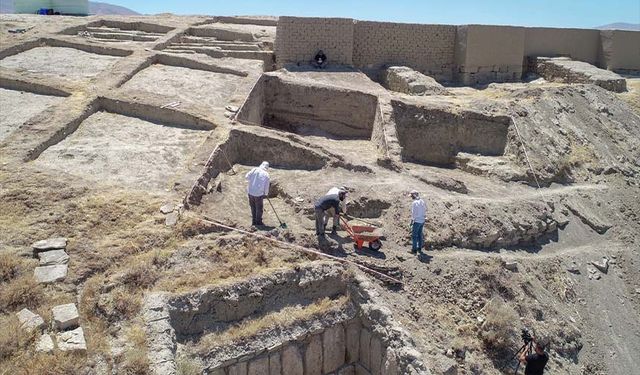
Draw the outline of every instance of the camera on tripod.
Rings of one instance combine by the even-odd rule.
[[[531,334],[527,328],[523,328],[521,331],[521,337],[524,342],[525,345],[529,344],[532,340],[533,342],[533,338]]]

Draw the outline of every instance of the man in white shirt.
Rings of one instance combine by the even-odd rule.
[[[339,216],[332,207],[325,211],[324,218],[324,226],[325,230],[330,218],[333,217],[333,223],[332,234],[337,234],[337,229],[339,225]],[[343,191],[345,199],[340,201],[340,210],[342,214],[346,214],[347,191],[346,187],[343,186],[339,188],[337,187],[332,187],[324,196],[334,195],[338,195]]]
[[[413,189],[410,194],[413,201],[411,206],[412,222],[412,248],[411,252],[415,254],[423,248],[424,242],[423,227],[425,222],[426,216],[426,209],[427,211],[426,203],[419,197],[419,193]]]
[[[270,180],[268,171],[269,163],[264,160],[259,167],[255,167],[249,172],[245,176],[248,183],[247,191],[252,215],[252,225],[257,226],[264,225],[262,220],[263,210],[263,200],[269,194]]]

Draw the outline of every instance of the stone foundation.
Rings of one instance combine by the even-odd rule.
[[[613,72],[598,68],[585,62],[575,61],[565,57],[533,57],[528,59],[528,69],[550,81],[557,81],[565,83],[585,83],[594,84],[610,91],[617,92],[622,92],[626,91],[626,79]]]

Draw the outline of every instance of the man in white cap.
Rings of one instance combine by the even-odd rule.
[[[250,207],[251,207],[252,221],[252,225],[257,226],[264,225],[262,220],[263,210],[263,200],[269,194],[270,181],[270,177],[268,172],[269,164],[267,161],[263,161],[260,166],[254,168],[249,172],[245,176],[248,183],[248,187],[247,189]]]
[[[426,213],[427,207],[425,202],[419,197],[419,193],[415,190],[411,190],[410,196],[413,200],[411,208],[412,220],[411,224],[412,230],[412,248],[411,252],[415,254],[422,249],[424,242],[423,228],[425,221],[426,217]]]
[[[339,225],[339,215],[332,207],[325,211],[324,218],[324,226],[325,230],[330,218],[333,217],[333,223],[332,234],[337,234],[337,230]],[[332,187],[324,196],[334,195],[338,195],[342,192],[344,192],[344,199],[340,201],[340,210],[342,214],[346,214],[346,203],[348,194],[345,186],[338,187]]]

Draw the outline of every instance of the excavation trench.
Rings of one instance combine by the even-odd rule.
[[[146,297],[144,314],[149,338],[149,357],[153,372],[157,374],[176,374],[177,363],[187,361],[197,364],[203,373],[214,374],[246,373],[253,374],[329,374],[339,372],[370,374],[385,371],[390,374],[399,374],[423,366],[416,357],[408,358],[400,353],[411,344],[408,336],[387,334],[394,324],[386,309],[371,301],[372,296],[362,286],[368,284],[361,276],[355,277],[341,266],[325,262],[315,262],[308,265],[242,281],[232,285],[208,288],[181,295],[153,294]]]
[[[504,154],[508,131],[511,121],[508,116],[490,116],[482,113],[471,111],[453,111],[445,109],[412,104],[404,101],[393,99],[391,103],[393,110],[392,119],[395,123],[403,161],[438,166],[454,166],[456,155],[461,152],[489,156],[500,156]]]

